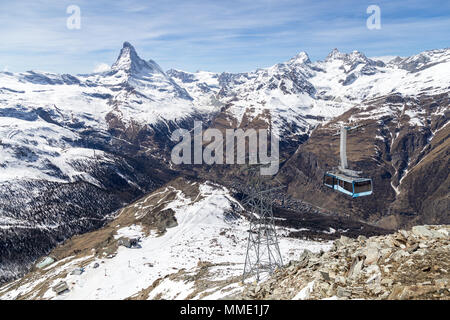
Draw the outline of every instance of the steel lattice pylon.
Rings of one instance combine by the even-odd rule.
[[[281,267],[283,264],[274,222],[270,192],[284,187],[265,188],[259,173],[255,170],[251,170],[253,174],[252,178],[249,183],[248,195],[243,200],[242,204],[248,211],[250,215],[250,224],[246,256],[242,282],[249,276],[256,275],[256,280],[259,281],[262,273],[272,273],[277,267]]]

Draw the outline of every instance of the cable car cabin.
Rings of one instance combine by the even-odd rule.
[[[372,194],[372,179],[368,178],[360,178],[347,176],[343,174],[339,173],[335,173],[327,172],[324,176],[323,184],[328,187],[343,193],[351,196],[354,198],[363,196],[367,196]]]

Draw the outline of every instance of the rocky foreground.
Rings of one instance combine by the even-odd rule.
[[[330,251],[314,254],[306,249],[297,260],[291,261],[287,267],[276,271],[270,279],[260,284],[253,284],[244,288],[241,298],[246,299],[389,299],[441,299],[450,300],[450,225],[440,225],[438,226],[414,226],[411,231],[400,230],[394,234],[367,238],[363,236],[353,239],[343,236],[335,242]]]

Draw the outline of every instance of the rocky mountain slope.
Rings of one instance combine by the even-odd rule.
[[[395,94],[367,100],[363,106],[353,108],[329,122],[316,128],[306,143],[301,145],[280,171],[279,178],[289,185],[289,193],[296,197],[336,212],[376,223],[380,226],[391,229],[423,223],[432,224],[446,223],[450,220],[449,177],[450,128],[447,123],[450,115],[448,94],[430,96],[406,97],[399,94]],[[357,123],[363,126],[359,131],[348,136],[347,151],[350,167],[364,172],[362,176],[371,177],[373,181],[374,194],[368,199],[352,199],[342,194],[333,192],[321,185],[324,172],[339,166],[339,136],[335,135],[342,123]]]
[[[394,300],[405,299],[450,299],[450,293],[449,289],[450,279],[449,271],[450,265],[450,226],[445,225],[435,226],[415,226],[410,231],[402,230],[390,235],[367,238],[363,236],[353,239],[344,236],[335,241],[330,251],[315,253],[306,250],[286,267],[275,272],[271,278],[260,284],[247,286],[240,297],[246,299],[386,299]]]
[[[73,237],[54,249],[49,255],[38,261],[30,272],[22,278],[0,287],[0,299],[185,299],[220,298],[243,290],[239,284],[245,259],[248,222],[243,215],[243,208],[227,188],[208,182],[199,182],[178,178],[120,210],[113,220],[99,230]],[[301,230],[279,226],[278,231],[280,238],[280,248],[285,260],[300,253],[304,248],[316,252],[329,249],[330,241],[311,241],[287,236],[292,232]],[[64,292],[59,293],[56,288],[62,281]],[[136,243],[131,245],[130,241],[135,239]]]

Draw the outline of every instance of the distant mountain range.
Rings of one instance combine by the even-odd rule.
[[[180,175],[194,175],[228,185],[236,174],[236,168],[176,167],[170,162],[171,132],[178,128],[192,129],[194,120],[201,120],[206,128],[250,128],[269,127],[280,137],[282,152],[281,169],[277,178],[287,184],[289,195],[334,214],[367,222],[388,229],[392,229],[417,223],[449,223],[449,162],[450,142],[449,135],[450,49],[431,50],[406,58],[397,57],[387,62],[369,59],[362,52],[342,53],[335,49],[322,61],[311,62],[306,53],[302,52],[286,62],[247,73],[186,72],[172,69],[166,72],[154,61],[141,59],[132,45],[125,42],[117,60],[108,71],[82,75],[72,75],[30,71],[22,73],[0,72],[0,279],[10,279],[25,271],[33,261],[69,237],[102,227],[117,210]],[[373,123],[355,136],[349,136],[349,164],[374,179],[374,194],[369,198],[353,200],[324,188],[321,183],[323,172],[337,165],[338,139],[334,135],[341,123]]]

